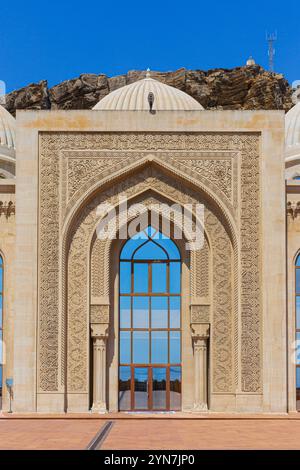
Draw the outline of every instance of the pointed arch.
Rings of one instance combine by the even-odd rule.
[[[150,154],[147,156],[137,161],[99,181],[99,179],[93,184],[88,183],[78,197],[72,206],[68,209],[62,229],[62,238],[64,245],[69,236],[70,231],[86,205],[95,199],[99,193],[107,190],[126,178],[131,178],[136,175],[143,174],[144,170],[149,170],[158,173],[178,182],[188,188],[203,199],[205,203],[210,205],[212,209],[222,219],[232,241],[233,246],[238,249],[238,242],[237,229],[234,215],[234,211],[231,205],[226,203],[220,194],[217,187],[210,188],[203,182],[198,179],[193,177],[193,174],[188,174],[176,167],[176,169],[170,164],[156,156]],[[148,188],[151,189],[151,183]]]
[[[94,199],[88,201],[70,228],[68,242],[63,246],[66,265],[65,275],[66,283],[62,284],[68,296],[65,300],[65,319],[64,330],[70,332],[64,341],[68,364],[66,368],[68,372],[66,389],[70,392],[72,398],[77,391],[84,396],[88,379],[88,359],[87,341],[89,322],[104,322],[109,323],[111,314],[110,291],[112,284],[110,277],[110,254],[115,255],[115,250],[109,239],[107,243],[101,245],[101,258],[105,264],[101,266],[101,272],[104,289],[99,293],[100,297],[90,304],[90,268],[89,261],[91,254],[91,246],[95,237],[96,226],[100,222],[95,210],[102,201],[108,202],[115,206],[119,204],[118,195],[127,190],[129,203],[148,200],[167,201],[181,204],[204,201],[204,195],[200,192],[193,191],[189,186],[177,184],[176,180],[160,171],[155,171],[150,164],[140,173],[132,175],[124,181],[117,182],[113,187],[99,192]],[[216,363],[212,367],[216,391],[231,391],[233,382],[232,350],[233,346],[231,336],[233,308],[231,268],[237,263],[232,263],[234,249],[233,244],[233,234],[229,235],[230,230],[224,219],[211,203],[207,208],[207,216],[206,221],[211,229],[213,236],[213,245],[219,250],[214,262],[216,264],[214,282],[217,287],[213,295],[217,304],[214,310],[214,315],[219,335],[212,338],[212,344],[221,352],[214,354]],[[190,305],[190,287],[188,285],[187,304],[185,308],[186,320],[190,326],[190,312],[198,322],[202,318],[209,322],[210,308],[209,302],[201,305],[202,299],[196,299],[195,305]],[[108,341],[113,341],[115,329],[108,336]],[[206,239],[210,241],[211,235],[209,230]],[[81,350],[81,355],[75,352]],[[187,285],[192,281],[186,280]]]

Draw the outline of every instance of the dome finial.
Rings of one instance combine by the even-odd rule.
[[[252,55],[250,55],[246,63],[246,66],[251,66],[256,64],[254,59],[253,59]]]
[[[146,73],[146,78],[151,78],[150,72],[150,68],[148,66]]]

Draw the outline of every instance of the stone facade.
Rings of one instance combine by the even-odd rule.
[[[3,293],[3,335],[4,339],[3,346],[3,373],[2,382],[5,384],[6,379],[14,376],[14,361],[13,357],[14,333],[14,297],[15,293],[14,278],[15,246],[15,180],[11,179],[4,179],[0,181],[0,254],[3,260],[4,269],[3,270],[3,288],[1,289]],[[2,409],[8,409],[9,405],[9,394],[4,384],[2,395]]]
[[[182,240],[179,244],[182,260],[182,411],[286,412],[288,406],[286,358],[285,285],[285,199],[283,150],[284,142],[284,116],[282,112],[181,111],[149,113],[142,111],[26,111],[17,114],[18,154],[17,158],[16,221],[14,225],[14,199],[9,197],[13,204],[6,212],[1,233],[2,246],[7,271],[14,269],[14,286],[6,296],[6,318],[10,352],[5,374],[14,378],[14,410],[20,412],[86,412],[90,409],[101,412],[118,410],[118,353],[119,343],[118,310],[118,268],[121,240],[99,240],[95,234],[98,221],[97,206],[104,201],[117,207],[120,194],[127,194],[129,207],[139,201],[150,207],[154,203],[204,204],[205,242],[202,250],[188,252]],[[194,223],[198,214],[193,213]]]

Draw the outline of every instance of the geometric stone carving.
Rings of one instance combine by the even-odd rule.
[[[210,292],[210,267],[211,259],[209,247],[206,237],[204,237],[203,247],[199,250],[191,252],[191,293],[192,297],[205,297],[209,296]]]
[[[137,156],[127,151],[109,152],[100,150],[96,151],[83,152],[76,150],[64,150],[62,153],[62,171],[68,184],[63,186],[66,191],[62,198],[64,205],[85,185],[89,185],[119,168],[147,155],[148,154],[142,151]],[[181,153],[173,150],[171,154],[160,150],[159,153],[160,158],[170,162],[183,171],[193,174],[197,173],[198,177],[204,180],[208,186],[210,186],[222,196],[227,198],[236,207],[237,199],[237,154],[233,152],[224,153],[210,152],[210,155],[205,155],[190,151],[188,158]],[[152,152],[155,156],[156,151]]]
[[[194,296],[212,295],[211,320],[213,327],[213,386],[215,391],[233,391],[232,359],[236,357],[235,368],[241,367],[241,388],[248,393],[261,391],[261,352],[260,337],[261,323],[260,293],[259,194],[259,135],[252,133],[168,133],[163,134],[153,133],[126,134],[118,133],[68,133],[42,132],[39,141],[40,180],[39,233],[40,260],[39,269],[39,366],[38,385],[40,392],[63,390],[66,362],[70,373],[68,391],[88,391],[88,357],[86,352],[89,296],[87,285],[89,262],[87,247],[95,221],[95,205],[104,200],[112,202],[118,197],[118,193],[127,190],[132,197],[135,190],[141,192],[153,189],[181,203],[201,200],[202,191],[194,191],[180,179],[174,181],[185,165],[179,161],[174,163],[174,177],[167,177],[161,172],[156,173],[137,172],[134,181],[129,175],[119,183],[98,192],[94,199],[76,215],[76,221],[65,243],[60,247],[66,200],[58,188],[68,188],[67,174],[60,163],[63,153],[74,150],[83,152],[88,160],[90,151],[126,152],[126,158],[116,164],[125,173],[127,165],[139,158],[139,152],[153,152],[165,154],[161,158],[173,163],[172,153],[181,153],[181,158],[189,161],[190,151],[199,152],[197,159],[201,159],[201,152],[231,152],[238,156],[240,169],[240,214],[229,208],[227,196],[222,200],[225,209],[221,212],[217,203],[207,205],[205,224],[212,244],[209,248],[213,293],[197,291],[201,283],[196,282]],[[209,187],[209,178],[201,178],[201,170],[197,176],[191,165],[185,172],[202,182],[202,188]],[[90,182],[85,175],[86,183],[71,196],[72,204],[89,189]],[[234,217],[239,217],[240,237],[237,244],[230,224]],[[234,174],[227,179],[235,186]],[[106,295],[108,289],[104,292],[94,292],[93,295]],[[91,174],[91,178],[101,179],[101,175]],[[240,289],[237,284],[237,270],[239,270]],[[222,192],[229,194],[229,189],[222,187]],[[221,191],[215,188],[215,193],[220,197]],[[240,347],[237,341],[241,330]],[[213,198],[212,187],[217,188],[215,182],[210,189]],[[72,166],[73,175],[78,170]],[[109,173],[116,169],[110,166]],[[240,247],[239,257],[236,248]],[[234,371],[235,381],[238,374]],[[85,167],[88,172],[87,161]]]
[[[102,259],[103,261],[105,255],[104,251],[105,247],[105,241],[100,239],[96,237],[92,246],[91,255],[91,292],[92,296],[98,296],[105,295],[102,288],[104,284],[104,278],[105,274],[103,268],[103,264]]]
[[[262,367],[261,362],[262,357],[261,346],[261,327],[260,306],[261,300],[260,235],[260,182],[259,159],[259,135],[251,134],[248,140],[243,140],[241,150],[243,155],[241,167],[241,219],[240,223],[241,251],[241,263],[239,275],[241,280],[241,383],[242,391],[249,392],[261,392]]]
[[[208,179],[213,183],[216,184],[226,197],[231,200],[233,196],[232,192],[233,184],[232,178],[233,180],[232,158],[228,158],[212,159],[180,158],[179,161],[185,165],[191,168],[198,174]]]
[[[233,318],[234,308],[232,296],[232,245],[224,227],[220,220],[211,212],[205,217],[205,226],[209,234],[212,245],[212,278],[213,288],[212,299],[211,322],[213,324],[212,335],[212,347],[211,351],[212,359],[212,383],[214,392],[233,392],[233,377],[234,373],[233,362],[233,350],[234,346],[233,335]]]
[[[210,321],[210,305],[191,305],[191,323],[209,323]]]
[[[91,305],[90,308],[90,323],[94,324],[109,323],[109,305]]]

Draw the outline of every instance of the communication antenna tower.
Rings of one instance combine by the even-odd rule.
[[[269,66],[269,70],[270,72],[274,72],[274,58],[275,52],[274,43],[277,39],[277,31],[273,33],[266,33],[266,40],[268,44],[268,48]]]

